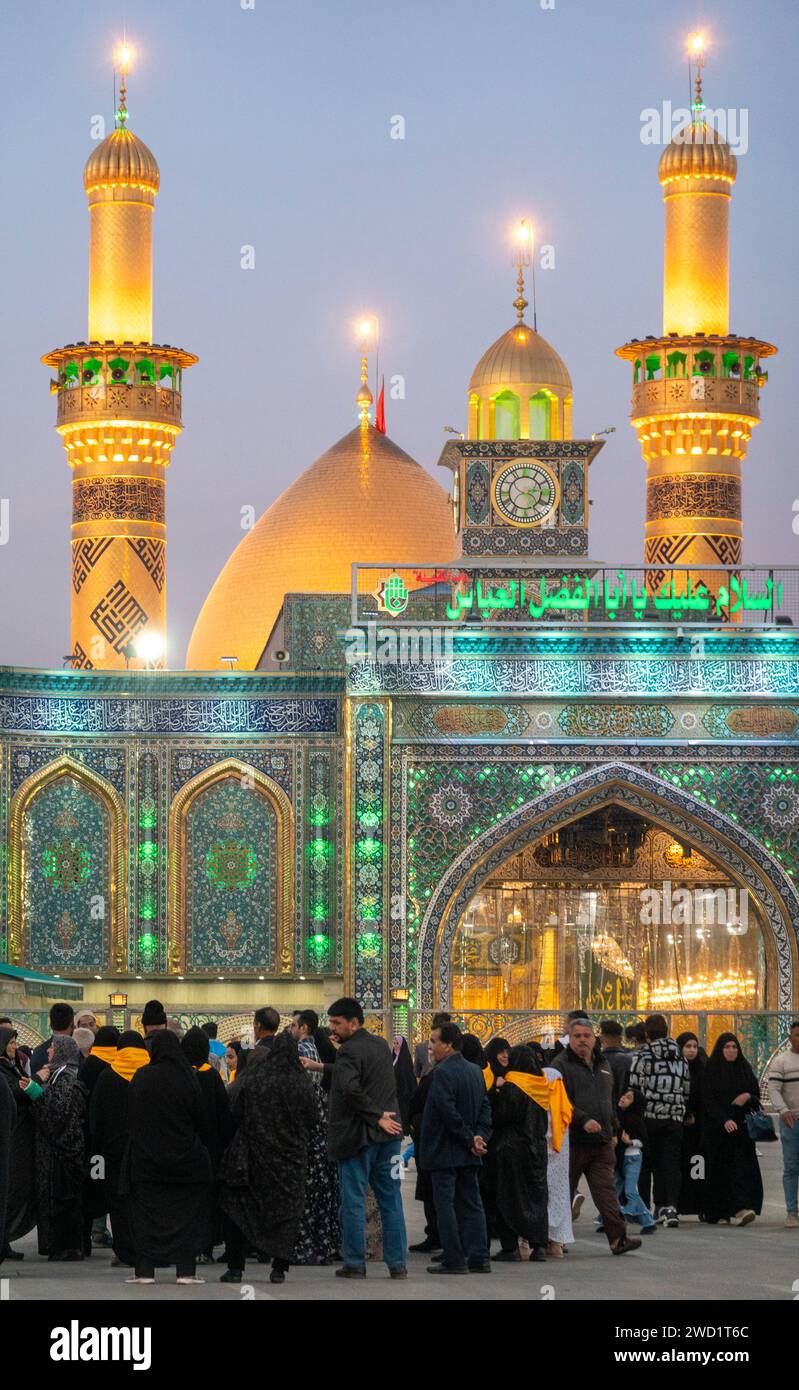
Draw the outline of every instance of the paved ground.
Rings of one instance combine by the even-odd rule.
[[[426,1256],[411,1255],[407,1283],[390,1282],[384,1266],[370,1265],[366,1283],[336,1280],[332,1269],[292,1269],[285,1287],[276,1288],[268,1283],[268,1266],[248,1265],[245,1290],[217,1283],[221,1268],[215,1265],[199,1271],[209,1277],[206,1285],[193,1289],[179,1288],[160,1270],[157,1288],[126,1286],[123,1271],[110,1268],[111,1252],[97,1251],[82,1265],[50,1265],[36,1256],[34,1236],[19,1244],[26,1254],[24,1264],[0,1266],[0,1296],[11,1301],[44,1299],[127,1300],[143,1305],[154,1299],[171,1301],[312,1300],[382,1299],[484,1301],[544,1299],[693,1300],[792,1300],[799,1291],[799,1231],[785,1231],[781,1184],[781,1145],[763,1145],[762,1167],[766,1191],[763,1215],[755,1224],[743,1229],[705,1226],[687,1217],[679,1230],[661,1230],[647,1240],[640,1251],[620,1259],[611,1258],[605,1238],[593,1232],[593,1209],[589,1199],[575,1228],[576,1242],[565,1260],[536,1265],[495,1266],[491,1276],[448,1279],[425,1275]],[[421,1206],[413,1200],[413,1167],[403,1189],[411,1242],[422,1237]]]

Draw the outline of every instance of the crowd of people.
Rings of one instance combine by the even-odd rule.
[[[745,1227],[759,1215],[764,1197],[756,1144],[777,1138],[772,1118],[762,1109],[758,1081],[734,1033],[722,1033],[708,1058],[693,1032],[671,1039],[661,1014],[627,1027],[609,1017],[596,1031],[584,1010],[569,1014],[566,1033],[550,1048],[493,1038],[485,1050],[444,1011],[435,1015],[429,1039],[411,1053],[404,1037],[389,1044],[366,1027],[360,1002],[345,996],[329,1006],[326,1029],[313,1010],[297,1011],[285,1029],[273,1007],[255,1011],[251,1039],[220,1042],[214,1021],[184,1031],[156,999],[143,1010],[141,1031],[122,1032],[60,1003],[50,1009],[51,1037],[32,1051],[20,1045],[12,1020],[0,1019],[0,1262],[24,1258],[11,1244],[36,1228],[39,1254],[51,1261],[84,1261],[98,1245],[113,1247],[112,1265],[132,1284],[154,1284],[158,1268],[174,1268],[178,1284],[203,1284],[198,1267],[223,1262],[222,1282],[241,1283],[248,1260],[270,1263],[270,1281],[283,1283],[292,1265],[336,1265],[338,1278],[365,1278],[368,1260],[383,1259],[393,1279],[407,1278],[408,1248],[401,1182],[413,1158],[426,1235],[409,1250],[430,1256],[429,1275],[490,1274],[493,1262],[561,1260],[569,1250],[587,1186],[612,1255],[632,1253],[661,1228],[677,1227],[683,1214]],[[769,1096],[782,1140],[786,1227],[799,1230],[799,1026],[769,1069]]]

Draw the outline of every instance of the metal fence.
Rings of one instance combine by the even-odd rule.
[[[743,1051],[764,1086],[772,1058],[787,1046],[790,1025],[797,1015],[785,1012],[703,1011],[664,1013],[672,1038],[687,1030],[696,1034],[702,1046],[709,1054],[721,1033],[732,1032],[738,1037]],[[535,1040],[548,1047],[566,1031],[566,1012],[488,1011],[452,1011],[453,1019],[463,1030],[474,1034],[484,1046],[492,1037],[503,1036],[512,1044]],[[413,1011],[409,1017],[409,1041],[413,1044],[427,1037],[432,1021],[432,1012]],[[624,1026],[642,1021],[640,1012],[613,1015]],[[593,1013],[588,1016],[595,1027],[608,1014]]]

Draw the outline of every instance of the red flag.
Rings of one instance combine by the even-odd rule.
[[[384,376],[381,380],[381,388],[379,394],[376,408],[375,425],[376,430],[384,434],[386,433],[385,409],[384,392]]]

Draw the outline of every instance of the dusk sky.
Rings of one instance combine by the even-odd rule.
[[[5,1],[2,16],[1,117],[4,429],[0,497],[8,499],[8,539],[0,547],[0,663],[59,668],[69,645],[70,479],[41,353],[87,337],[88,212],[81,179],[95,116],[113,125],[111,56],[124,24],[137,55],[128,88],[129,126],[155,152],[162,174],[155,215],[154,338],[200,355],[184,382],[184,428],[168,476],[168,665],[181,667],[194,620],[216,575],[242,536],[241,508],[251,505],[257,516],[326,448],[354,426],[359,361],[353,323],[366,310],[380,317],[380,370],[405,377],[406,399],[387,403],[388,434],[433,473],[448,425],[465,428],[467,380],[480,354],[514,321],[510,226],[525,214],[555,251],[555,268],[538,272],[538,328],[566,360],[574,382],[574,436],[616,426],[592,471],[591,556],[611,563],[642,561],[645,470],[629,419],[630,371],[612,352],[627,339],[661,331],[663,206],[656,172],[661,147],[641,142],[644,110],[688,104],[685,37],[700,28],[710,39],[704,91],[709,107],[732,109],[749,147],[740,153],[731,211],[731,330],[777,344],[744,472],[745,562],[799,564],[799,536],[791,530],[799,484],[796,458],[797,215],[795,74],[799,21],[797,0],[556,0],[550,9],[533,0],[258,0],[137,0],[136,4]],[[255,247],[255,269],[239,265],[244,245]],[[405,140],[390,138],[394,116],[405,118]]]

